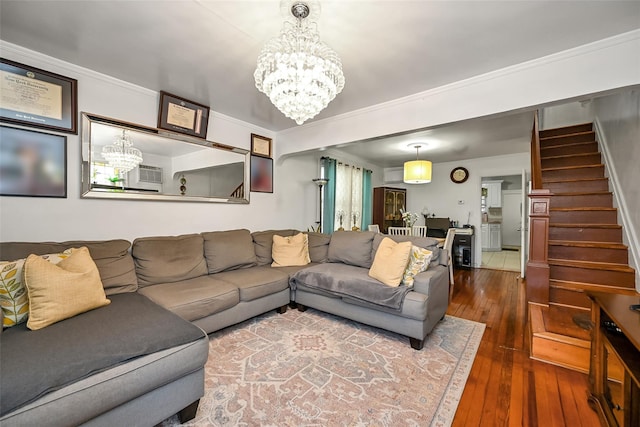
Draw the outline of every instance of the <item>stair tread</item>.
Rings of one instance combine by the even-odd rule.
[[[601,154],[598,152],[590,152],[592,153],[587,153],[567,154],[563,155],[545,156],[540,156],[541,160],[559,159],[566,158],[572,158],[581,157],[592,156],[596,154]]]
[[[597,289],[603,291],[614,291],[611,293],[618,293],[636,295],[635,288],[622,287],[610,285],[606,285],[572,281],[556,279],[549,279],[550,288],[561,289],[580,293],[584,293],[585,290],[593,290]]]
[[[567,211],[565,212],[574,211],[615,211],[616,209],[617,208],[601,207],[570,207],[556,208],[552,207],[551,206],[550,211]]]
[[[585,241],[563,240],[549,240],[548,243],[549,245],[562,246],[590,247],[597,248],[625,249],[627,249],[627,246],[621,243],[606,242],[592,241]]]
[[[609,191],[582,191],[580,192],[556,192],[552,193],[552,195],[559,196],[568,196],[587,195],[610,195],[613,193]]]
[[[550,223],[549,226],[551,227],[574,228],[597,228],[614,229],[612,228],[620,229],[622,225],[616,224],[611,224],[589,223]]]
[[[584,165],[580,165],[564,166],[560,167],[542,168],[541,170],[543,173],[549,171],[568,170],[572,170],[584,168],[596,168],[605,166],[601,163],[597,163],[599,164]]]
[[[636,271],[626,264],[614,263],[603,262],[585,261],[574,260],[558,259],[553,259],[551,258],[547,260],[549,265],[567,266],[580,268],[598,270],[608,270],[622,272],[634,273]]]
[[[559,143],[554,145],[547,145],[543,147],[539,147],[543,150],[558,149],[562,148],[573,147],[590,144],[597,144],[596,139],[588,141],[572,142]],[[541,138],[541,142],[548,140],[559,138],[560,137],[550,137],[546,138]]]
[[[591,130],[589,131],[573,132],[571,133],[561,134],[550,136],[540,136],[539,140],[543,140],[556,138],[568,136],[582,135],[591,133],[595,133],[595,131]],[[574,128],[574,127],[586,125],[587,123],[580,125],[562,127],[550,129],[545,129],[540,131],[542,134],[546,131],[552,131],[564,129]]]

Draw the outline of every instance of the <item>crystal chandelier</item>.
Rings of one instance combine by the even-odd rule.
[[[102,155],[111,167],[118,169],[120,173],[125,173],[137,167],[143,160],[141,151],[134,147],[130,137],[123,128],[122,135],[118,134],[114,143],[103,147],[102,151]]]
[[[285,21],[279,36],[269,41],[262,50],[257,61],[257,66],[254,76],[257,88],[268,96],[273,104],[286,116],[294,120],[299,125],[315,116],[328,105],[343,88],[345,82],[340,59],[335,51],[320,40],[315,20],[319,15],[320,7],[316,0],[283,0],[280,7],[282,11],[296,20],[289,19]]]

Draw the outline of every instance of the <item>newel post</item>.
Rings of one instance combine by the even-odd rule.
[[[534,303],[545,304],[549,304],[549,280],[548,247],[549,225],[549,215],[550,193],[547,189],[532,190],[529,195],[530,201],[530,212],[529,217],[530,225],[529,230],[530,236],[529,259],[527,265],[526,277],[527,287],[527,300]]]

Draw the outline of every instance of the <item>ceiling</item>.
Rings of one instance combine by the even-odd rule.
[[[157,91],[163,90],[209,106],[215,111],[276,132],[297,125],[274,108],[267,97],[256,89],[253,78],[257,57],[265,42],[278,34],[283,20],[279,0],[84,1],[69,0],[43,1],[0,0],[0,39]],[[327,118],[420,92],[477,75],[640,28],[640,1],[480,1],[324,0],[319,21],[320,37],[338,53],[342,60],[346,82],[344,90],[314,120]],[[412,150],[399,152],[388,147],[406,147],[408,139],[430,138],[433,158],[444,161],[472,156],[479,144],[486,157],[489,142],[493,142],[496,152],[514,150],[528,141],[531,125],[530,114],[519,113],[512,116],[478,120],[428,131],[423,135],[377,141],[381,151],[352,146],[342,148],[381,166],[394,166],[412,156]]]

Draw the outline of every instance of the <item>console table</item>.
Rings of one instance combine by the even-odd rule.
[[[640,425],[640,313],[629,309],[631,304],[640,304],[640,296],[623,295],[597,292],[586,292],[592,302],[592,321],[593,325],[591,349],[590,378],[590,392],[589,403],[598,413],[603,424],[607,426],[632,426],[636,427]]]

